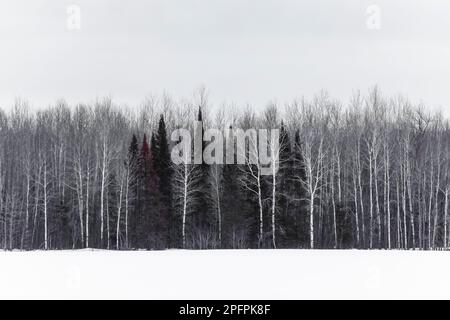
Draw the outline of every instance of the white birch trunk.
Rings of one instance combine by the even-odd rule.
[[[360,147],[360,143],[358,140],[357,157],[358,178],[359,195],[360,199],[361,218],[362,232],[363,245],[366,246],[366,242],[365,221],[364,202],[363,197],[362,174],[361,161]]]
[[[356,182],[357,178],[355,173],[353,170],[353,188],[354,196],[355,216],[356,232],[357,246],[361,245],[360,244],[360,235],[359,220],[358,203],[358,199],[357,180]]]
[[[183,193],[183,203],[182,224],[182,244],[183,248],[186,248],[186,225],[187,207],[187,203],[188,197],[187,199],[188,185],[188,174],[189,176],[188,170],[188,166],[187,161],[184,165],[184,183],[183,188],[184,186]]]
[[[109,205],[109,189],[107,186],[106,193],[106,222],[107,240],[107,248],[109,251],[110,247],[110,222]]]
[[[259,247],[261,247],[263,242],[263,216],[262,197],[261,184],[260,177],[261,179],[259,170],[258,169],[257,184],[258,201],[259,209]]]
[[[126,248],[129,248],[128,227],[128,223],[129,207],[129,193],[130,175],[130,171],[128,167],[127,169],[126,179],[126,183],[125,188],[126,186],[125,195],[125,244]]]
[[[428,249],[430,249],[432,248],[431,237],[431,214],[432,210],[433,192],[433,181],[434,169],[432,161],[430,161],[431,170],[430,171],[430,188],[429,197],[428,216]]]
[[[332,200],[333,216],[333,225],[334,243],[334,247],[336,250],[338,241],[337,238],[337,231],[336,212],[335,192],[334,181],[334,164],[333,164],[331,172],[330,182],[331,186],[331,196]]]
[[[83,212],[84,208],[83,193],[83,183],[82,174],[81,159],[79,159],[77,170],[78,172],[78,185],[77,189],[78,197],[78,209],[79,215],[80,231],[80,235],[81,247],[83,247],[84,237],[84,233]]]
[[[404,166],[401,168],[402,174],[402,206],[403,210],[404,236],[404,248],[406,249],[408,248],[407,233],[407,215],[406,196],[406,172]]]
[[[375,197],[376,211],[377,219],[378,239],[378,247],[381,247],[381,227],[382,229],[381,220],[381,215],[379,201],[378,176],[377,178],[378,174],[377,153],[375,153],[374,158],[374,177]]]
[[[372,161],[372,150],[369,150],[369,206],[370,204],[369,213],[369,248],[372,249],[373,247],[373,182]]]
[[[390,160],[389,151],[387,148],[385,149],[386,155],[385,169],[386,189],[386,201],[387,221],[387,231],[388,249],[391,249],[391,220],[390,199]]]
[[[433,222],[433,229],[432,242],[434,248],[436,244],[437,224],[439,211],[439,201],[440,177],[441,170],[440,161],[440,153],[438,150],[437,159],[437,176],[436,180],[435,197],[435,208],[434,213],[435,211]],[[440,148],[439,141],[438,143],[438,149]]]
[[[277,164],[275,159],[275,161],[272,161],[272,210],[271,220],[272,234],[272,240],[273,248],[276,248],[276,223],[275,219],[276,209],[276,184],[277,186],[276,179],[276,173],[277,167],[276,169]]]
[[[100,218],[101,222],[100,231],[100,235],[101,247],[103,247],[104,229],[104,199],[105,195],[106,179],[107,178],[106,173],[107,166],[106,161],[107,161],[106,150],[106,144],[104,141],[103,145],[102,160],[101,175],[100,206]]]
[[[448,215],[449,199],[450,189],[447,187],[445,191],[444,211],[444,248],[447,248],[448,246],[448,234],[447,230],[448,220]]]
[[[90,176],[90,172],[89,163],[87,164],[86,183],[86,216],[85,229],[86,227],[85,234],[86,238],[85,243],[86,247],[89,248],[89,204],[89,190]]]
[[[397,177],[396,183],[396,187],[397,205],[397,249],[400,249],[401,247],[401,227],[400,208],[401,204],[400,203],[400,192],[399,177]]]
[[[313,193],[311,193],[310,198],[310,220],[310,248],[313,249],[314,249],[314,200],[315,194]]]
[[[48,201],[47,190],[48,189],[47,182],[47,165],[45,161],[44,164],[43,180],[44,206],[44,249],[48,251],[48,210],[47,205],[48,207],[47,199]]]
[[[120,227],[121,211],[122,203],[123,185],[124,179],[122,178],[121,180],[119,192],[118,207],[116,231],[116,249],[119,249],[119,245]]]

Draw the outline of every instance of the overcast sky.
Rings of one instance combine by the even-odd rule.
[[[203,84],[207,87],[213,102],[232,101],[260,106],[273,99],[282,102],[303,96],[309,98],[322,89],[326,89],[334,97],[346,100],[356,88],[365,91],[377,83],[385,94],[403,94],[416,101],[446,110],[450,107],[450,0],[390,0],[380,1],[350,0],[130,0],[75,0],[71,1],[51,0],[0,0],[0,106],[9,107],[17,97],[27,99],[33,106],[46,106],[61,97],[72,103],[93,101],[97,97],[109,95],[117,102],[133,106],[143,101],[145,96],[167,92],[176,97],[189,97],[195,88]],[[81,30],[67,29],[67,6],[76,4],[81,10]],[[378,5],[381,10],[380,31],[367,28],[368,5]]]

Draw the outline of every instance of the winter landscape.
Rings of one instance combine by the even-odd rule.
[[[207,0],[138,0],[126,2],[117,0],[32,1],[2,0],[0,4],[0,189],[0,298],[222,299],[448,298],[450,255],[450,115],[449,74],[450,4],[440,0],[338,0]]]

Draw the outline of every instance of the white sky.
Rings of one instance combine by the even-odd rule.
[[[6,108],[18,97],[26,99],[34,106],[44,106],[64,97],[69,103],[88,102],[105,95],[111,95],[116,102],[137,105],[149,94],[159,94],[165,91],[176,97],[189,97],[195,88],[203,84],[208,88],[212,102],[219,104],[225,100],[262,106],[272,99],[282,102],[303,96],[309,98],[322,89],[328,90],[333,97],[346,100],[356,88],[365,91],[377,83],[385,94],[404,94],[416,102],[422,101],[432,107],[439,107],[450,115],[450,2],[446,0],[228,0],[71,0],[0,0],[0,106]],[[66,28],[67,5],[77,4],[81,10],[81,30],[71,31]],[[368,30],[366,8],[373,4],[379,5],[381,12],[381,31]]]

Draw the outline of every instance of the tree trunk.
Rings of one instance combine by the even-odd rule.
[[[83,212],[84,208],[83,197],[83,186],[82,173],[81,160],[79,160],[78,167],[78,186],[77,190],[78,196],[78,209],[79,213],[80,231],[80,235],[81,247],[83,247],[84,233]]]
[[[116,249],[119,249],[119,243],[120,227],[121,209],[122,203],[123,185],[123,179],[124,181],[123,177],[121,180],[119,192],[118,207],[117,219],[116,234]]]
[[[184,183],[183,204],[182,225],[182,244],[183,248],[186,248],[186,221],[187,209],[187,205],[188,179],[188,166],[186,162],[184,165]]]
[[[359,216],[358,207],[358,197],[357,184],[356,180],[357,180],[355,173],[353,173],[353,181],[354,197],[355,215],[356,233],[356,237],[357,241],[356,242],[358,248],[360,244],[360,234],[359,223],[359,219],[358,214]]]
[[[47,191],[47,187],[48,189],[47,182],[47,166],[45,161],[44,163],[43,189],[44,195],[44,250],[48,250],[48,207],[47,198],[48,200]]]
[[[363,246],[366,247],[365,220],[364,204],[363,195],[362,176],[362,172],[360,154],[360,145],[358,141],[357,161],[358,175],[358,182],[359,190],[360,202],[361,216],[362,234]]]
[[[128,250],[129,247],[128,229],[128,225],[129,205],[129,193],[130,175],[130,171],[128,167],[127,169],[126,179],[126,183],[125,188],[126,186],[125,195],[125,245]]]
[[[314,195],[315,197],[314,193],[311,193],[310,200],[310,248],[313,249],[314,249]]]
[[[402,170],[402,203],[403,213],[404,221],[403,219],[404,227],[404,248],[408,250],[408,244],[407,225],[407,215],[406,196],[406,174],[404,166],[403,166],[401,170]]]
[[[433,247],[436,247],[436,242],[437,226],[438,218],[439,210],[438,212],[439,206],[439,199],[440,179],[440,167],[441,169],[440,162],[440,152],[438,152],[437,157],[437,177],[436,181],[435,202],[435,210],[433,225],[433,234],[432,239]],[[438,149],[440,147],[438,142]]]
[[[431,168],[430,173],[430,187],[429,198],[428,217],[428,249],[431,249],[432,247],[431,236],[431,214],[432,210],[433,192],[433,173],[434,175],[433,164],[431,160],[430,163]]]
[[[263,243],[263,216],[262,197],[261,187],[260,176],[260,172],[258,167],[257,187],[258,191],[258,195],[259,215],[259,245],[257,246],[261,247]]]
[[[401,204],[400,203],[400,191],[399,178],[397,175],[396,186],[397,206],[397,224],[396,222],[397,230],[397,249],[400,249],[401,247],[401,227],[400,208]]]
[[[90,175],[90,171],[89,164],[87,164],[86,183],[86,216],[85,229],[86,227],[85,234],[86,238],[85,243],[86,247],[89,248],[89,204],[89,191]]]
[[[100,218],[101,222],[100,231],[100,246],[103,247],[104,245],[104,240],[103,242],[104,234],[104,200],[105,196],[106,178],[106,156],[105,143],[103,147],[102,167],[101,172],[102,170],[100,197]]]
[[[334,180],[334,163],[333,165],[330,178],[331,186],[331,196],[332,200],[333,216],[333,226],[334,244],[334,248],[336,249],[338,245],[337,235],[337,231],[336,212],[335,191]]]
[[[369,206],[370,204],[369,213],[369,248],[372,249],[373,247],[373,182],[372,161],[372,150],[369,150]]]
[[[276,168],[275,166],[277,165],[273,160],[272,165],[273,169],[272,174],[272,213],[271,217],[272,233],[272,240],[273,248],[276,248],[276,223],[275,219],[276,201]]]
[[[448,244],[448,232],[447,234],[448,215],[449,199],[450,189],[447,187],[445,191],[444,212],[444,248],[447,248]]]

